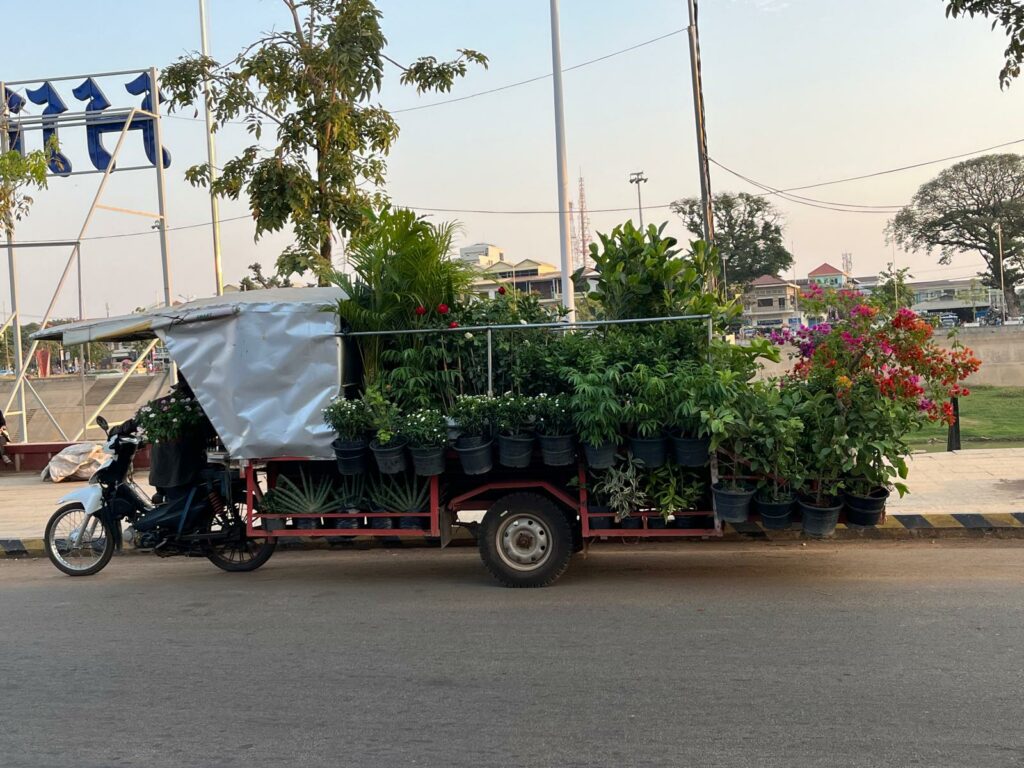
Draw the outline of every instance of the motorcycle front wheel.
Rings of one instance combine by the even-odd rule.
[[[44,537],[46,552],[52,564],[68,576],[90,576],[102,570],[111,559],[115,546],[114,537],[102,520],[94,515],[86,520],[86,513],[82,504],[74,503],[60,508],[52,515],[46,526]]]
[[[204,526],[204,534],[223,534],[223,538],[205,544],[206,556],[216,567],[229,572],[247,572],[256,570],[268,561],[276,549],[277,540],[272,538],[251,538],[247,536],[245,518],[240,509],[229,505],[221,512],[212,512]]]

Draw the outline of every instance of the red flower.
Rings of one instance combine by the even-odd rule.
[[[504,286],[499,286],[496,292],[500,295],[504,295],[506,294],[506,290]]]
[[[444,315],[448,314],[450,310],[449,306],[443,303],[438,305],[437,310],[439,314]]]
[[[455,329],[454,328],[459,328],[459,323],[455,321],[453,321],[449,324],[449,328]]]
[[[415,312],[417,315],[422,316],[426,314],[427,310],[425,306],[420,305],[416,307]]]

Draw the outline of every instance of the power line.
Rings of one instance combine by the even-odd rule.
[[[461,96],[410,107],[388,110],[392,114],[407,113],[460,102],[508,90],[548,79],[554,75],[550,72],[545,74]],[[687,30],[681,28],[633,45],[574,65],[561,69],[563,73],[571,72],[633,51],[683,33]],[[193,121],[202,120],[197,116],[167,114],[166,116],[175,119]],[[226,121],[226,124],[247,125],[245,121]]]

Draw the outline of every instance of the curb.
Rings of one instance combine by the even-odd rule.
[[[892,515],[876,528],[839,524],[830,541],[945,539],[1024,539],[1024,512],[1013,513],[908,515]],[[433,547],[436,543],[420,539],[406,539],[357,535],[281,540],[278,547],[284,551],[359,549],[399,549]],[[725,524],[722,541],[793,541],[807,539],[796,524],[787,530],[767,530],[758,522]],[[46,557],[43,538],[12,538],[0,540],[0,559],[35,558]],[[473,545],[475,540],[468,530],[460,528],[454,532],[451,546]],[[120,554],[128,556],[151,553],[127,549]],[[614,541],[622,537],[616,536],[606,538]]]

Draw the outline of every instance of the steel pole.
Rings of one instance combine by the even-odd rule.
[[[559,9],[558,0],[550,0],[551,40],[553,73],[556,146],[556,167],[557,171],[562,297],[569,321],[575,321],[575,293],[572,280],[570,259],[571,255],[568,182],[565,134],[562,71],[560,44]]]
[[[154,130],[158,204],[159,219],[158,223],[163,277],[165,306],[170,307],[172,294],[169,258],[169,244],[167,231],[165,171],[163,161],[162,122],[160,114],[161,105],[160,100],[159,73],[156,67],[151,67],[150,72],[151,100],[152,105]]]
[[[689,21],[688,32],[694,110],[700,181],[704,238],[710,247],[714,245],[714,226],[706,132],[704,118],[704,110],[700,58],[699,39],[697,21],[698,16],[696,0],[688,0]]]
[[[639,182],[635,185],[637,186],[638,200],[639,226],[642,231],[644,229],[643,214],[642,200],[641,191],[641,186]]]
[[[1003,324],[1005,325],[1007,317],[1007,307],[1004,278],[1003,257],[1003,241],[1001,224],[997,222],[996,226],[998,237],[999,259],[1000,283],[1002,314]]]
[[[20,311],[18,297],[18,286],[16,260],[12,234],[8,231],[6,235],[13,330],[14,356],[16,370],[21,371],[23,366],[23,358]],[[6,84],[0,81],[0,154],[10,151],[8,128],[9,120],[8,102]],[[17,396],[17,408],[19,412],[20,436],[22,442],[28,442],[28,424],[23,376],[18,378],[13,395]]]
[[[218,197],[212,190],[213,183],[217,178],[216,152],[210,105],[210,80],[205,76],[203,84],[204,90],[205,121],[207,140],[208,161],[210,170],[209,176],[211,187],[210,199],[211,209],[212,238],[216,295],[223,295],[222,253],[221,248],[219,203]],[[206,4],[205,0],[199,0],[200,25],[202,54],[204,58],[209,56],[207,17]]]

